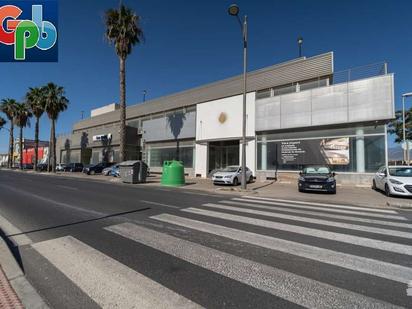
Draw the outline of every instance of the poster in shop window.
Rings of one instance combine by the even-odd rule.
[[[280,164],[285,165],[348,165],[350,161],[349,144],[349,138],[343,137],[345,138],[331,138],[308,140],[302,140],[282,141],[277,144],[277,156]]]

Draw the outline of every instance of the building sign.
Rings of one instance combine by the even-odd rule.
[[[57,62],[58,58],[57,29],[58,10],[56,0],[46,0],[6,1],[0,0],[0,62]]]
[[[349,138],[326,138],[324,139],[302,140],[282,141],[276,143],[277,153],[277,158],[279,158],[279,163],[285,165],[348,165],[350,161],[349,146]]]

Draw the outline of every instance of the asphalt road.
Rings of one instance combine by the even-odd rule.
[[[14,251],[28,279],[52,308],[279,308],[307,307],[312,308],[412,308],[412,296],[407,296],[408,282],[412,280],[412,217],[409,212],[301,202],[252,197],[209,195],[191,190],[121,185],[58,177],[20,173],[2,170],[0,174],[0,224],[10,242],[16,243]]]

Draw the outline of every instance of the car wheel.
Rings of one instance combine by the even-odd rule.
[[[233,184],[234,186],[238,186],[239,182],[237,177],[236,176],[233,180]]]
[[[253,176],[250,176],[249,181],[249,183],[252,183],[254,180]]]
[[[375,180],[373,180],[372,187],[373,190],[377,190],[377,188]]]
[[[385,185],[385,193],[387,197],[391,197],[392,194],[391,193],[388,185],[386,183]]]

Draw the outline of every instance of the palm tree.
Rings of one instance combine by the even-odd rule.
[[[30,126],[30,123],[29,118],[33,116],[28,105],[24,103],[17,103],[16,107],[16,111],[14,119],[15,125],[19,127],[19,141],[20,163],[20,169],[23,169],[23,128],[27,126]]]
[[[5,114],[8,119],[10,123],[9,138],[9,143],[8,162],[8,168],[11,168],[14,164],[13,160],[14,152],[14,120],[16,109],[17,104],[16,100],[8,98],[9,99],[4,99],[1,101],[0,110]]]
[[[49,171],[52,166],[52,172],[55,173],[56,171],[56,142],[55,127],[59,114],[63,111],[67,109],[69,101],[65,96],[65,92],[64,88],[53,83],[49,83],[43,87],[45,101],[45,110],[51,122],[51,127],[49,149]]]
[[[39,134],[39,121],[44,112],[45,106],[45,99],[44,92],[43,88],[36,87],[34,88],[30,88],[26,96],[26,101],[32,113],[36,119],[35,126],[35,153],[34,170],[37,171],[38,157]]]
[[[7,122],[4,118],[0,117],[0,131],[2,129]]]
[[[126,160],[126,87],[125,64],[127,56],[131,54],[133,46],[143,41],[143,32],[139,25],[140,17],[132,10],[121,4],[119,9],[109,9],[105,15],[106,37],[109,42],[115,46],[115,50],[120,62],[120,161]]]

